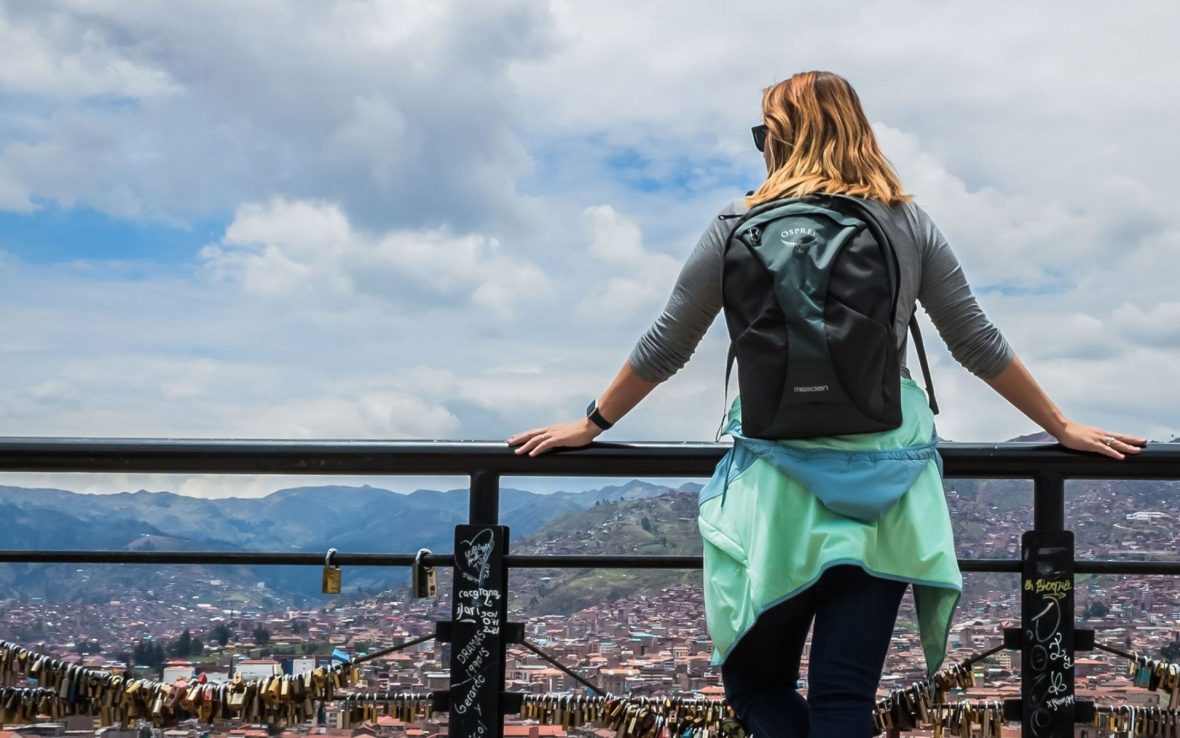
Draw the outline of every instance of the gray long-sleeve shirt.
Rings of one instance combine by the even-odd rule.
[[[998,329],[989,321],[972,293],[958,261],[945,238],[924,210],[912,202],[892,206],[893,224],[901,233],[912,234],[913,239],[897,239],[895,246],[901,275],[895,327],[903,372],[908,376],[906,365],[907,328],[918,300],[923,305],[954,358],[967,369],[984,380],[993,378],[1007,367],[1014,353]],[[628,360],[638,375],[651,382],[663,382],[684,366],[722,307],[722,273],[725,242],[736,221],[714,218],[683,266],[668,303],[653,325],[639,339]],[[737,200],[720,214],[739,214],[747,211],[743,200]]]

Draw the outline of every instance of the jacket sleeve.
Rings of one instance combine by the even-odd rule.
[[[988,380],[1001,373],[1013,358],[1014,352],[1000,331],[987,317],[973,294],[958,260],[946,239],[925,211],[915,206],[917,211],[918,237],[921,254],[921,279],[918,292],[918,298],[956,361],[978,377]]]
[[[650,382],[662,382],[672,376],[686,364],[722,307],[722,289],[721,280],[725,240],[732,225],[716,216],[700,238],[681,270],[666,306],[649,329],[639,338],[628,359],[635,372]]]

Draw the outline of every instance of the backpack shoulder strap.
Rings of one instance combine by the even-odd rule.
[[[729,347],[726,365],[723,395],[723,409],[719,426],[715,435],[715,441],[719,441],[725,428],[729,413],[728,390],[731,378],[732,368],[736,359],[736,343],[731,340]],[[728,249],[734,234],[743,222],[754,215],[767,209],[767,204],[762,204],[743,213],[723,214],[718,216],[719,221],[735,221],[730,230],[723,247],[723,255]],[[754,191],[748,191],[747,196],[752,195]],[[776,203],[769,203],[772,207]]]
[[[723,395],[723,410],[720,423],[715,436],[715,441],[719,442],[723,433],[729,414],[728,389],[730,382],[732,368],[736,358],[736,342],[731,340],[727,356]]]
[[[897,262],[896,251],[892,241],[892,231],[886,227],[888,212],[883,204],[874,200],[841,196],[836,196],[858,206],[885,240],[893,264],[895,285],[900,285],[900,268]],[[914,344],[917,351],[930,408],[933,414],[937,415],[939,411],[934,392],[929,365],[916,314],[911,316],[909,329],[914,338]]]
[[[931,411],[935,415],[939,414],[939,409],[935,396],[927,357],[924,348],[923,340],[921,334],[915,311],[915,314],[911,316],[910,329],[918,355]]]

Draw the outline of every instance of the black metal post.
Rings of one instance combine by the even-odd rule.
[[[498,524],[499,496],[499,474],[488,471],[478,471],[471,474],[471,478],[469,498],[469,524],[474,525],[494,525]]]
[[[1048,472],[1037,472],[1034,476],[1034,531],[1060,531],[1065,529],[1064,478],[1059,474]]]
[[[502,700],[505,677],[505,657],[504,629],[507,618],[507,568],[504,563],[508,540],[508,529],[503,526],[460,525],[455,528],[455,561],[453,583],[449,705],[449,735],[453,738],[503,738]]]
[[[1032,738],[1068,738],[1074,735],[1075,712],[1074,683],[1074,534],[1064,529],[1064,481],[1060,475],[1039,474],[1034,477],[1034,529],[1022,535],[1021,618],[1022,673],[1021,688],[1023,735]]]
[[[480,469],[472,473],[469,497],[469,524],[456,526],[455,532],[449,708],[449,735],[455,738],[503,738],[503,694],[506,672],[505,660],[508,588],[508,527],[498,525],[499,499],[499,473]]]

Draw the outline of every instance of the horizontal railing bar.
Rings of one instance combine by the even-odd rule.
[[[695,556],[594,555],[510,555],[505,558],[511,568],[591,568],[682,569],[702,569],[702,558]],[[987,572],[1000,573],[1021,571],[1021,562],[1017,559],[959,559],[960,570],[967,572]]]
[[[604,555],[600,556],[570,555],[508,555],[506,559],[507,565],[513,568],[590,568],[681,569],[700,569],[702,565],[701,557],[681,556]],[[1155,561],[1149,562],[1129,561],[1094,560],[1076,562],[1077,573],[1098,574],[1145,574],[1180,575],[1180,561]],[[960,558],[957,563],[963,573],[1019,573],[1023,570],[1020,559]]]
[[[52,551],[0,550],[0,563],[142,564],[189,565],[276,565],[323,566],[324,555],[304,553],[236,552],[86,551],[59,550]],[[664,569],[701,569],[701,556],[592,555],[544,555],[518,554],[506,556],[506,565],[511,568]],[[1077,573],[1091,574],[1180,575],[1180,561],[1139,561],[1079,560],[1076,564]],[[415,559],[415,554],[337,553],[333,562],[341,566],[411,566]],[[966,573],[1020,573],[1022,563],[1017,559],[962,558],[958,560],[960,570]],[[451,553],[424,555],[422,561],[426,566],[451,567],[455,560]]]
[[[533,458],[519,456],[501,442],[321,441],[277,440],[40,438],[0,437],[0,471],[163,473],[413,475],[467,475],[481,471],[506,475],[708,477],[729,446],[723,444],[595,443],[581,449],[565,449]],[[980,444],[940,443],[947,477],[986,478],[1025,478],[1039,472],[1075,478],[1124,479],[1180,479],[1180,444],[1154,444],[1126,462],[1069,450],[1055,444]]]
[[[501,474],[586,475],[710,476],[726,448],[718,444],[646,444],[641,448],[603,443],[576,450],[562,450],[534,458],[518,456],[504,443],[472,442],[293,441],[279,440],[62,439],[0,438],[0,471],[160,473],[414,475],[469,475],[483,471]]]
[[[1084,574],[1141,575],[1168,575],[1175,576],[1180,575],[1180,561],[1130,561],[1108,560],[1078,560],[1075,564],[1075,573]]]
[[[324,555],[301,553],[230,552],[90,551],[59,550],[54,551],[1,550],[0,563],[149,564],[186,565],[295,565],[322,566],[326,561]],[[701,569],[701,556],[591,555],[526,555],[506,555],[506,565],[512,568],[591,568],[678,569]],[[333,562],[341,566],[411,566],[415,558],[414,554],[351,554],[337,553]],[[1019,560],[960,560],[961,567],[974,571],[1019,571]],[[423,563],[428,566],[451,567],[454,561],[453,554],[433,554],[423,557]]]
[[[325,553],[213,552],[115,551],[83,551],[65,550],[43,551],[1,550],[0,563],[65,563],[88,564],[155,564],[178,565],[292,565],[321,566],[325,565]],[[415,554],[337,553],[332,559],[335,564],[341,566],[409,566],[415,561]],[[453,566],[453,554],[433,554],[423,557],[423,563],[429,566]]]
[[[702,556],[634,555],[545,555],[511,554],[505,557],[507,565],[511,568],[595,569],[600,568],[661,569],[702,569]]]
[[[971,559],[958,559],[960,571],[966,573],[1020,573],[1022,569],[1022,562],[1018,559]]]
[[[186,565],[293,565],[322,566],[325,562],[325,555],[302,553],[233,552],[89,551],[60,550],[52,551],[4,550],[0,554],[0,563],[149,564]],[[580,568],[682,569],[702,569],[701,556],[611,555],[530,555],[506,555],[506,565],[512,568]],[[414,562],[415,554],[354,554],[338,553],[333,561],[340,566],[411,566]],[[963,571],[1020,571],[1019,560],[989,559],[964,559],[959,561]],[[454,561],[453,554],[431,554],[423,557],[423,563],[428,566],[451,567]]]

